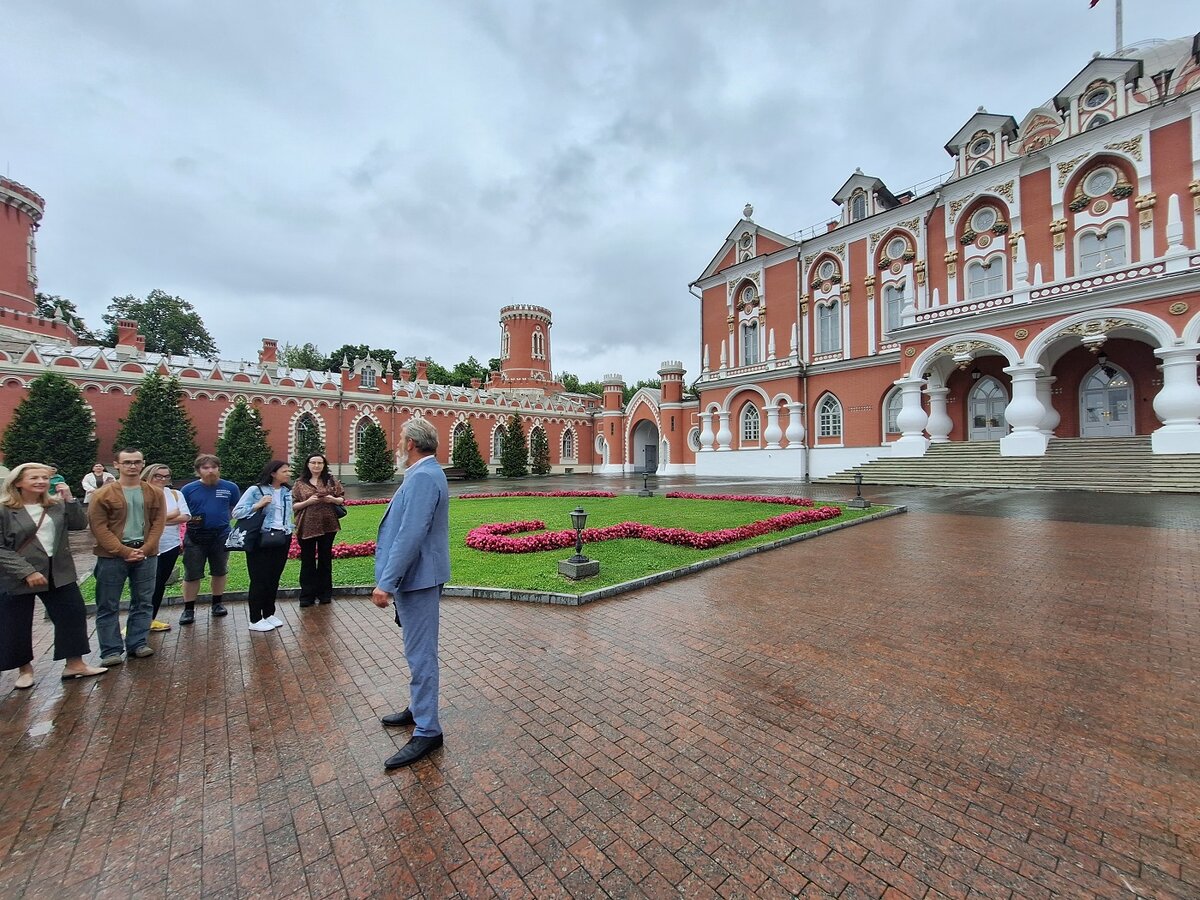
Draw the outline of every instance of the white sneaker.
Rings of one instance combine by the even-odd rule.
[[[267,619],[263,619],[249,624],[249,630],[256,632],[268,632],[274,630],[275,626]]]
[[[268,622],[276,628],[282,627],[284,625],[284,621],[275,615],[267,616],[264,621]]]

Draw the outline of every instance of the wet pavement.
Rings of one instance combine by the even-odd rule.
[[[284,629],[250,635],[244,603],[231,604],[231,616],[151,638],[159,653],[88,682],[61,684],[45,622],[35,625],[37,686],[11,693],[12,672],[0,686],[0,897],[806,896],[869,897],[1200,897],[1200,601],[1200,508],[1193,497],[864,487],[870,500],[908,505],[910,512],[579,609],[447,598],[442,617],[444,749],[411,769],[386,774],[381,763],[408,735],[380,727],[377,716],[405,705],[407,677],[398,629],[367,601],[349,598],[309,610],[282,603]],[[656,489],[808,494],[786,483],[661,478]],[[638,489],[642,480],[575,477],[548,486]],[[492,480],[486,489],[536,489],[540,483]],[[847,499],[842,486],[827,486],[818,499]]]

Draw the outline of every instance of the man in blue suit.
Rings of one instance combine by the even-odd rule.
[[[397,624],[403,628],[404,651],[411,673],[409,708],[383,716],[382,723],[391,726],[415,725],[412,739],[384,763],[388,770],[412,764],[444,744],[438,716],[439,674],[438,650],[441,589],[450,578],[447,480],[435,456],[439,439],[433,426],[421,419],[410,419],[402,429],[407,464],[402,485],[394,495],[379,528],[375,561],[376,586],[371,599],[379,609],[394,603]]]

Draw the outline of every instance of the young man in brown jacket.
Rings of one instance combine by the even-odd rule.
[[[89,523],[95,540],[96,626],[103,665],[112,666],[123,662],[123,648],[131,657],[142,658],[152,656],[154,652],[147,642],[151,622],[159,540],[165,526],[166,502],[161,489],[142,481],[140,475],[145,464],[142,452],[135,448],[124,448],[117,455],[118,481],[102,486],[93,493],[88,508]],[[131,598],[124,643],[119,627],[119,601],[127,579],[130,585]]]

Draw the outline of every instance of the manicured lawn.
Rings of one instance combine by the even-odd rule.
[[[703,551],[642,540],[619,540],[584,544],[584,554],[600,561],[600,575],[574,583],[557,574],[557,562],[572,555],[570,550],[509,554],[478,551],[465,547],[465,537],[472,528],[485,523],[542,520],[550,530],[570,529],[570,511],[581,504],[588,513],[588,528],[629,521],[701,531],[742,525],[783,514],[798,507],[752,502],[669,499],[661,497],[620,496],[615,498],[527,497],[451,501],[451,536],[452,584],[566,593],[582,593],[668,570],[875,512],[845,508],[840,518],[768,534]],[[336,543],[373,542],[386,505],[351,506]],[[342,587],[374,584],[374,557],[334,559],[334,582]],[[227,592],[246,591],[249,583],[243,554],[232,553]],[[280,587],[298,587],[299,561],[288,561]],[[90,579],[83,587],[90,603],[94,596],[94,581]],[[168,587],[167,597],[180,595],[178,584]],[[209,592],[207,578],[200,593]]]

